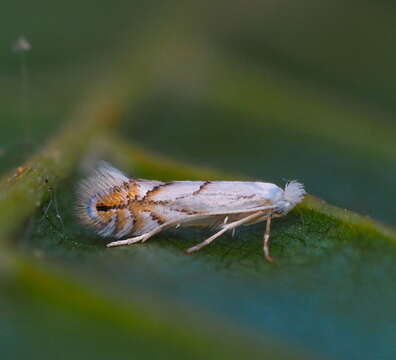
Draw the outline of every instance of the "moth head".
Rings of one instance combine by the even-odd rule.
[[[82,223],[90,227],[100,235],[104,237],[112,236],[116,237],[120,237],[124,236],[130,232],[133,226],[133,219],[128,207],[128,189],[129,179],[120,171],[103,162],[86,180],[81,181],[78,188],[76,212],[79,219]]]
[[[303,184],[300,183],[294,180],[292,180],[286,184],[283,194],[283,198],[278,204],[278,208],[277,212],[281,214],[285,214],[292,210],[296,205],[302,201],[306,193]]]

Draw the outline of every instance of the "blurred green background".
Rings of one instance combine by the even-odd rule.
[[[69,118],[93,98],[97,87],[111,100],[123,105],[115,131],[131,148],[137,145],[158,157],[165,156],[193,165],[212,168],[225,173],[283,184],[293,178],[304,183],[308,192],[342,208],[350,209],[392,226],[396,225],[394,202],[396,195],[395,59],[396,7],[390,1],[214,1],[210,2],[94,1],[55,3],[44,0],[32,2],[2,2],[0,46],[0,172],[10,171],[43,147],[47,140],[62,132]],[[281,261],[275,268],[263,263],[259,252],[262,226],[241,230],[236,240],[226,237],[201,254],[188,258],[179,251],[208,234],[199,230],[169,231],[145,246],[106,250],[103,242],[77,225],[70,205],[74,200],[72,190],[82,175],[77,169],[50,193],[50,203],[45,203],[6,249],[32,264],[15,273],[0,269],[0,349],[6,358],[35,357],[115,358],[214,357],[245,356],[265,358],[393,359],[395,355],[395,302],[396,250],[393,243],[369,234],[354,233],[352,227],[332,233],[339,225],[330,218],[319,222],[311,213],[297,211],[273,226],[274,252]],[[161,178],[199,177],[199,172],[148,167],[121,148],[107,160],[129,157],[131,161],[119,161],[131,175]],[[23,34],[33,46],[26,54],[12,51],[13,43]],[[47,270],[35,273],[36,261]],[[98,142],[96,157],[101,155],[104,145]],[[31,287],[32,278],[40,284]]]

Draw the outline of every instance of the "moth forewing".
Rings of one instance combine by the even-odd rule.
[[[263,247],[265,258],[272,262],[268,249],[271,218],[285,215],[304,198],[305,192],[303,185],[295,181],[288,183],[284,190],[272,183],[231,181],[181,181],[167,182],[139,179],[130,179],[120,171],[107,164],[102,164],[91,177],[81,183],[78,198],[78,214],[82,222],[90,226],[101,236],[119,238],[133,236],[123,240],[111,242],[106,246],[111,247],[144,242],[154,235],[170,227],[189,226],[215,226],[219,229],[215,234],[199,244],[186,250],[187,254],[194,252],[207,245],[228,230],[234,231],[237,227],[267,221]]]

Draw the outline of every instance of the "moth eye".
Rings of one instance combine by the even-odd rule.
[[[278,215],[281,215],[285,213],[287,209],[288,208],[284,205],[286,204],[282,204],[275,208],[274,213]]]

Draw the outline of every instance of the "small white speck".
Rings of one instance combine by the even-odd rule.
[[[17,52],[17,53],[30,51],[32,47],[29,41],[24,36],[20,36],[17,40],[13,45],[13,51]]]

